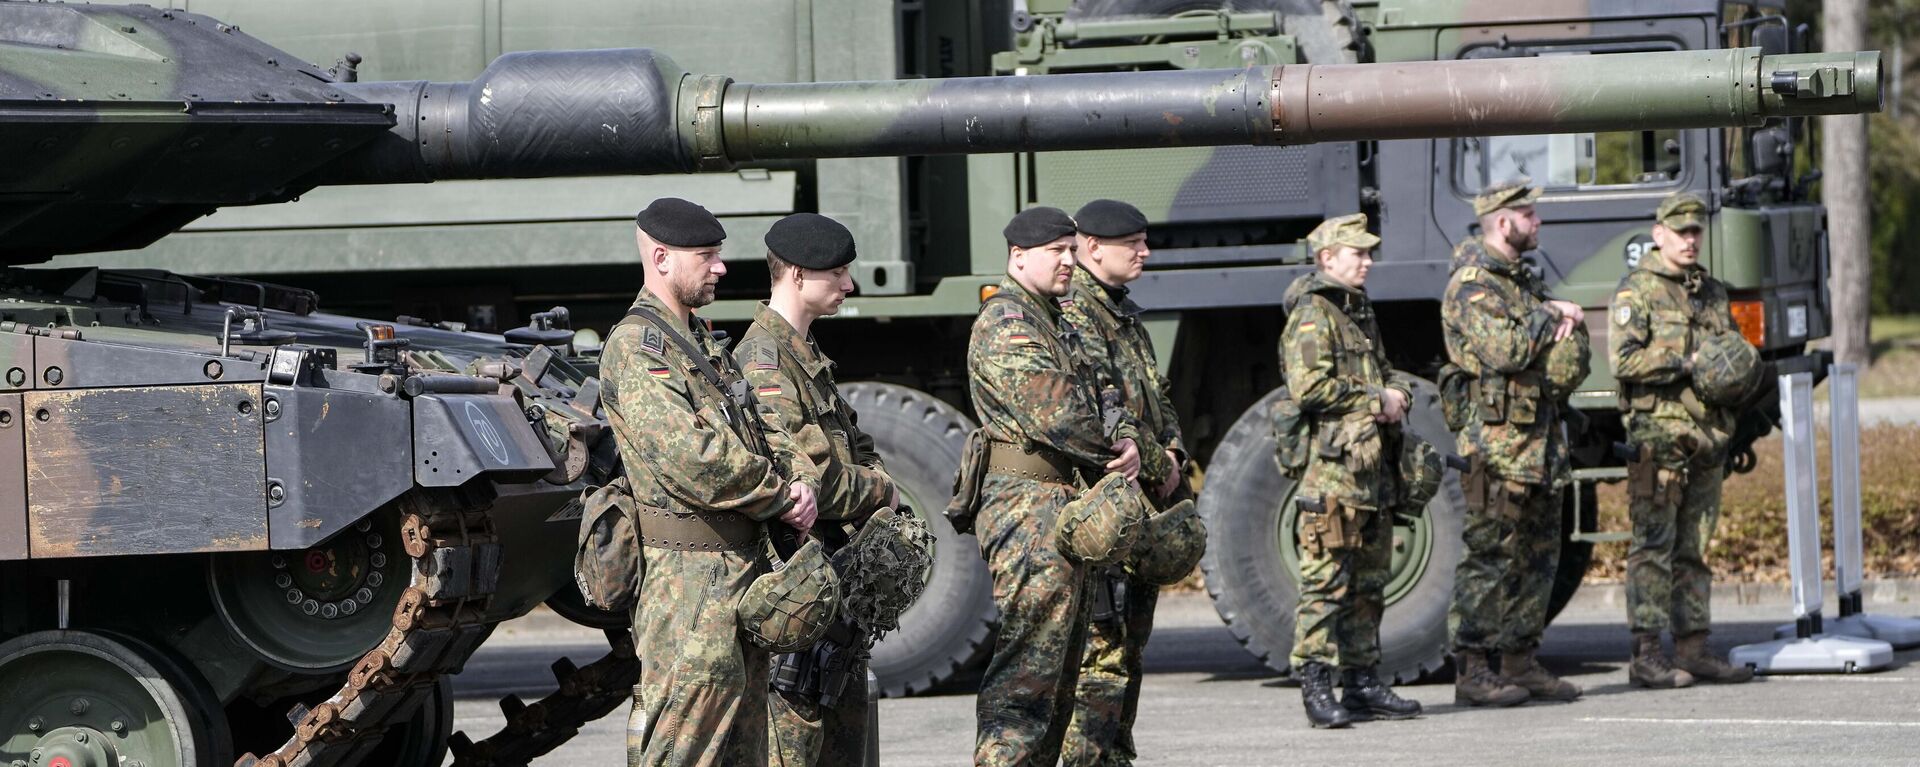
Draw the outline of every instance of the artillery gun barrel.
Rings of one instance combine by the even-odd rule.
[[[659,173],[725,169],[737,163],[787,159],[1395,139],[1754,125],[1774,117],[1878,111],[1884,76],[1878,52],[1770,55],[1745,49],[1344,65],[1281,65],[1238,69],[1043,75],[890,81],[756,84],[684,72],[663,55],[643,49],[508,54],[471,83],[369,83],[340,85],[363,99],[394,104],[398,125],[382,146],[346,158],[324,173],[324,183],[378,183],[460,178]]]

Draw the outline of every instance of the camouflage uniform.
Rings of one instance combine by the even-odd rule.
[[[633,619],[636,650],[644,665],[629,726],[629,765],[757,764],[766,762],[768,654],[740,638],[734,608],[752,581],[770,568],[759,548],[736,552],[685,551],[643,547],[644,574]],[[625,321],[612,330],[603,349],[601,377],[618,446],[638,504],[675,513],[736,512],[758,521],[773,518],[787,510],[789,477],[797,476],[811,484],[812,465],[777,430],[764,433],[775,455],[765,457],[755,450],[757,422],[733,408],[725,393],[712,386],[672,342],[651,326]],[[680,328],[726,376],[739,377],[720,343],[714,340],[700,321]],[[636,302],[678,322],[654,295],[644,291]]]
[[[839,393],[832,374],[834,363],[819,350],[811,337],[804,337],[783,317],[763,302],[734,354],[768,416],[768,424],[789,435],[795,445],[817,468],[819,476],[817,536],[824,532],[836,545],[845,540],[841,525],[859,522],[887,505],[894,487],[869,437],[858,429],[856,414]],[[770,765],[861,764],[866,746],[867,659],[864,647],[851,650],[857,654],[848,672],[852,680],[832,710],[822,710],[817,702],[776,692],[771,696]]]
[[[1127,289],[1106,287],[1084,268],[1074,270],[1072,294],[1059,302],[1067,319],[1081,334],[1081,350],[1090,369],[1100,376],[1100,388],[1115,388],[1140,432],[1138,447],[1141,458],[1140,485],[1156,489],[1178,468],[1166,458],[1167,449],[1184,456],[1176,414],[1158,370],[1151,339],[1138,317],[1142,309],[1127,297]],[[1065,764],[1131,764],[1136,755],[1132,733],[1143,675],[1143,652],[1151,631],[1159,587],[1131,578],[1125,584],[1126,603],[1117,621],[1092,621],[1075,694],[1076,706],[1062,759]],[[1148,491],[1147,497],[1162,509],[1179,497],[1161,500]],[[1126,578],[1125,572],[1115,566],[1104,576]],[[1097,573],[1092,588],[1103,588]]]
[[[1691,359],[1700,342],[1716,333],[1739,330],[1731,315],[1725,285],[1697,266],[1676,271],[1653,251],[1622,279],[1609,310],[1609,357],[1615,377],[1620,381],[1623,417],[1630,442],[1652,452],[1645,470],[1630,469],[1630,514],[1634,533],[1627,563],[1629,625],[1636,635],[1670,629],[1677,638],[1709,630],[1711,573],[1703,554],[1717,522],[1727,443],[1735,425],[1735,412],[1703,405],[1690,388]],[[1668,204],[1661,206],[1663,223],[1685,224],[1684,218],[1667,215]]]
[[[1454,651],[1523,653],[1539,646],[1556,571],[1561,533],[1561,490],[1569,480],[1567,447],[1557,404],[1548,392],[1544,366],[1559,317],[1542,304],[1551,297],[1526,265],[1492,250],[1478,237],[1462,241],[1453,253],[1451,277],[1443,295],[1442,320],[1449,360],[1475,378],[1469,389],[1469,416],[1461,437],[1461,453],[1475,466],[1463,480],[1468,505],[1463,534],[1466,552],[1457,566],[1449,622]]]
[[[1288,388],[1303,415],[1312,419],[1313,451],[1297,492],[1299,496],[1323,501],[1326,513],[1318,515],[1303,509],[1300,518],[1300,587],[1291,664],[1321,663],[1344,669],[1369,669],[1379,662],[1378,628],[1384,607],[1384,588],[1389,578],[1393,511],[1400,498],[1396,468],[1399,451],[1399,426],[1373,423],[1385,388],[1397,389],[1412,403],[1410,378],[1390,367],[1366,293],[1334,282],[1315,271],[1293,281],[1282,300],[1289,317],[1279,347]],[[1323,534],[1319,517],[1337,514],[1336,507],[1355,511],[1350,521],[1361,526],[1357,548]]]
[[[1078,494],[1077,486],[993,469],[982,482],[976,525],[979,544],[991,572],[1000,620],[997,642],[978,694],[976,764],[1055,764],[1072,714],[1073,696],[1086,628],[1086,574],[1059,553],[1053,541],[1058,511]],[[1063,328],[1058,304],[1049,298],[1034,296],[1009,276],[985,305],[972,328],[968,357],[970,393],[986,439],[1058,458],[1073,466],[1077,475],[1098,476],[1116,456],[1102,427],[1097,396],[1076,367],[1075,339]]]

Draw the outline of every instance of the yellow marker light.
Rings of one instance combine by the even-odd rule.
[[[1743,337],[1757,348],[1765,349],[1765,313],[1764,302],[1760,300],[1739,300],[1730,302],[1731,313]]]
[[[999,292],[1000,288],[995,284],[983,285],[979,288],[979,301],[984,304],[987,300]]]
[[[368,326],[368,331],[371,339],[379,341],[390,340],[394,338],[395,332],[393,326],[384,324],[375,324]]]

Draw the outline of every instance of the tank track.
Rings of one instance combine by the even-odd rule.
[[[324,767],[359,764],[379,745],[388,727],[407,721],[442,675],[457,673],[497,625],[486,618],[486,608],[498,582],[500,549],[490,514],[491,490],[413,490],[400,498],[401,540],[413,566],[409,584],[397,605],[386,638],[354,664],[339,690],[313,707],[296,706],[288,715],[295,732],[281,747],[260,757],[248,752],[236,761],[236,767]],[[553,665],[561,690],[532,705],[522,707],[514,696],[502,701],[509,723],[499,734],[469,745],[464,736],[455,736],[458,765],[520,764],[548,752],[576,734],[580,725],[606,714],[628,695],[640,669],[627,631],[609,631],[612,653],[581,669],[562,659]]]

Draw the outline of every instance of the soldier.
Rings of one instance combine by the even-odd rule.
[[[1705,402],[1695,394],[1697,353],[1709,340],[1739,333],[1730,312],[1726,287],[1699,264],[1699,249],[1708,204],[1694,193],[1676,193],[1660,203],[1651,233],[1656,249],[1645,254],[1621,282],[1610,306],[1609,361],[1621,387],[1621,410],[1629,439],[1639,457],[1628,464],[1632,535],[1628,564],[1628,618],[1634,641],[1628,680],[1633,684],[1656,688],[1688,687],[1693,681],[1746,682],[1753,676],[1751,670],[1733,666],[1707,651],[1711,573],[1703,555],[1717,521],[1727,442],[1737,417],[1732,409]],[[1673,633],[1676,654],[1670,660],[1662,650],[1661,630]]]
[[[772,298],[761,305],[734,354],[758,398],[770,414],[770,424],[787,434],[819,470],[818,520],[813,533],[835,551],[849,540],[844,526],[858,526],[880,509],[897,506],[896,489],[869,437],[859,430],[855,413],[838,392],[832,372],[834,363],[821,352],[809,331],[816,318],[835,315],[854,286],[847,267],[857,254],[850,230],[833,219],[814,213],[797,213],[777,221],[765,235]],[[770,765],[851,765],[865,762],[867,699],[867,637],[842,624],[842,635],[828,637],[847,658],[830,671],[838,678],[826,679],[812,650],[779,657],[775,665],[775,692],[771,699]],[[823,706],[823,693],[831,697],[832,707]]]
[[[711,302],[725,267],[719,256],[725,230],[707,210],[685,200],[665,198],[653,202],[635,218],[645,286],[628,317],[610,331],[602,356],[603,397],[642,520],[644,574],[634,615],[636,650],[644,665],[628,728],[629,765],[757,764],[766,762],[768,653],[742,638],[735,607],[769,565],[762,552],[766,520],[777,519],[804,531],[817,513],[812,465],[779,432],[761,433],[755,415],[728,391],[739,376],[720,343],[690,310]]]
[[[1407,376],[1390,368],[1364,286],[1378,237],[1368,232],[1364,213],[1326,219],[1308,235],[1307,246],[1318,268],[1293,281],[1282,298],[1288,314],[1279,352],[1291,398],[1310,425],[1311,452],[1297,492],[1301,549],[1296,629],[1291,661],[1301,687],[1306,714],[1313,727],[1341,728],[1356,720],[1410,718],[1422,712],[1419,702],[1401,699],[1375,672],[1379,659],[1379,627],[1389,573],[1394,512],[1404,500],[1397,474],[1403,422],[1413,393]],[[1332,672],[1341,670],[1344,691],[1339,705],[1332,698]]]
[[[968,357],[970,392],[988,444],[988,466],[978,492],[978,541],[990,570],[1002,625],[978,695],[975,762],[982,765],[1051,765],[1057,761],[1072,712],[1075,683],[1084,640],[1086,575],[1053,543],[1063,509],[1076,497],[1085,477],[1117,471],[1130,479],[1138,475],[1141,460],[1131,427],[1123,423],[1112,439],[1104,428],[1093,383],[1078,372],[1074,340],[1063,326],[1057,299],[1068,293],[1074,264],[1074,221],[1057,208],[1037,207],[1016,214],[1004,230],[1009,249],[1007,276],[985,303],[972,328]]]
[[[1580,697],[1582,689],[1551,674],[1536,661],[1557,565],[1561,531],[1561,490],[1569,479],[1567,447],[1557,401],[1545,376],[1550,345],[1569,338],[1584,315],[1578,304],[1552,298],[1522,257],[1537,245],[1540,221],[1535,206],[1540,191],[1523,178],[1489,186],[1473,200],[1482,234],[1462,241],[1453,252],[1451,277],[1443,295],[1442,320],[1449,360],[1473,380],[1468,385],[1461,452],[1471,465],[1462,483],[1468,506],[1462,534],[1466,550],[1457,567],[1449,619],[1456,662],[1456,702],[1472,705],[1513,705],[1532,699],[1570,701]],[[1500,672],[1490,670],[1490,653],[1500,652]]]
[[[1112,200],[1094,200],[1073,215],[1078,229],[1078,267],[1073,272],[1071,294],[1060,301],[1066,320],[1080,332],[1082,352],[1097,375],[1100,390],[1116,392],[1139,433],[1140,479],[1156,509],[1171,507],[1182,484],[1185,461],[1176,414],[1159,373],[1151,339],[1137,317],[1143,309],[1129,298],[1126,285],[1140,277],[1150,252],[1146,243],[1146,218],[1134,205]],[[1075,695],[1076,705],[1063,756],[1064,764],[1127,765],[1136,757],[1132,732],[1143,675],[1142,657],[1152,624],[1159,588],[1113,565],[1091,575],[1092,615]]]

